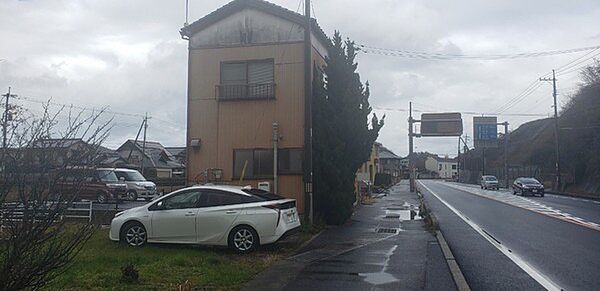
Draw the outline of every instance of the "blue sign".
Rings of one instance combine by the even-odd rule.
[[[497,125],[495,124],[475,124],[476,132],[476,139],[481,140],[489,141],[496,140],[497,138]]]

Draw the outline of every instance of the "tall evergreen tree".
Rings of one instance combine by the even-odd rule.
[[[374,113],[370,119],[372,109],[368,100],[370,94],[368,81],[364,86],[360,79],[355,58],[358,50],[354,42],[349,40],[343,41],[340,33],[336,31],[332,40],[332,46],[327,60],[327,64],[323,69],[325,79],[318,77],[314,79],[313,106],[313,155],[315,210],[328,224],[341,224],[349,218],[352,212],[352,206],[355,201],[354,186],[356,172],[362,164],[368,160],[374,143],[383,124],[383,117],[380,121]]]

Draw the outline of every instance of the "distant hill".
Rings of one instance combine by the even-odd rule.
[[[600,63],[596,62],[594,66],[586,68],[582,74],[583,82],[578,90],[564,107],[559,114],[561,171],[564,183],[563,190],[596,196],[600,197]],[[555,158],[554,149],[554,118],[545,118],[525,123],[509,134],[509,156],[511,165],[534,166],[539,168],[543,179],[553,175]],[[486,155],[489,160],[490,167],[500,167],[504,164],[502,147],[491,150]]]

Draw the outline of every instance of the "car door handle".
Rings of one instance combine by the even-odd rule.
[[[186,216],[193,216],[196,214],[192,212],[189,212],[184,215]]]
[[[230,210],[225,212],[227,213],[225,214],[235,214],[239,212],[234,210]]]

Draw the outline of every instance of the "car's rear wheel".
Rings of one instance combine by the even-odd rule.
[[[254,229],[249,226],[243,225],[235,228],[230,232],[228,242],[228,246],[239,253],[248,253],[253,251],[257,248],[259,244],[259,240],[258,235]]]
[[[125,225],[122,230],[121,235],[121,240],[127,244],[131,246],[135,246],[136,247],[141,246],[146,243],[147,239],[147,233],[145,227],[141,223],[137,222],[130,222]]]
[[[128,191],[126,194],[127,199],[130,201],[136,201],[138,197],[137,193],[134,191]]]

